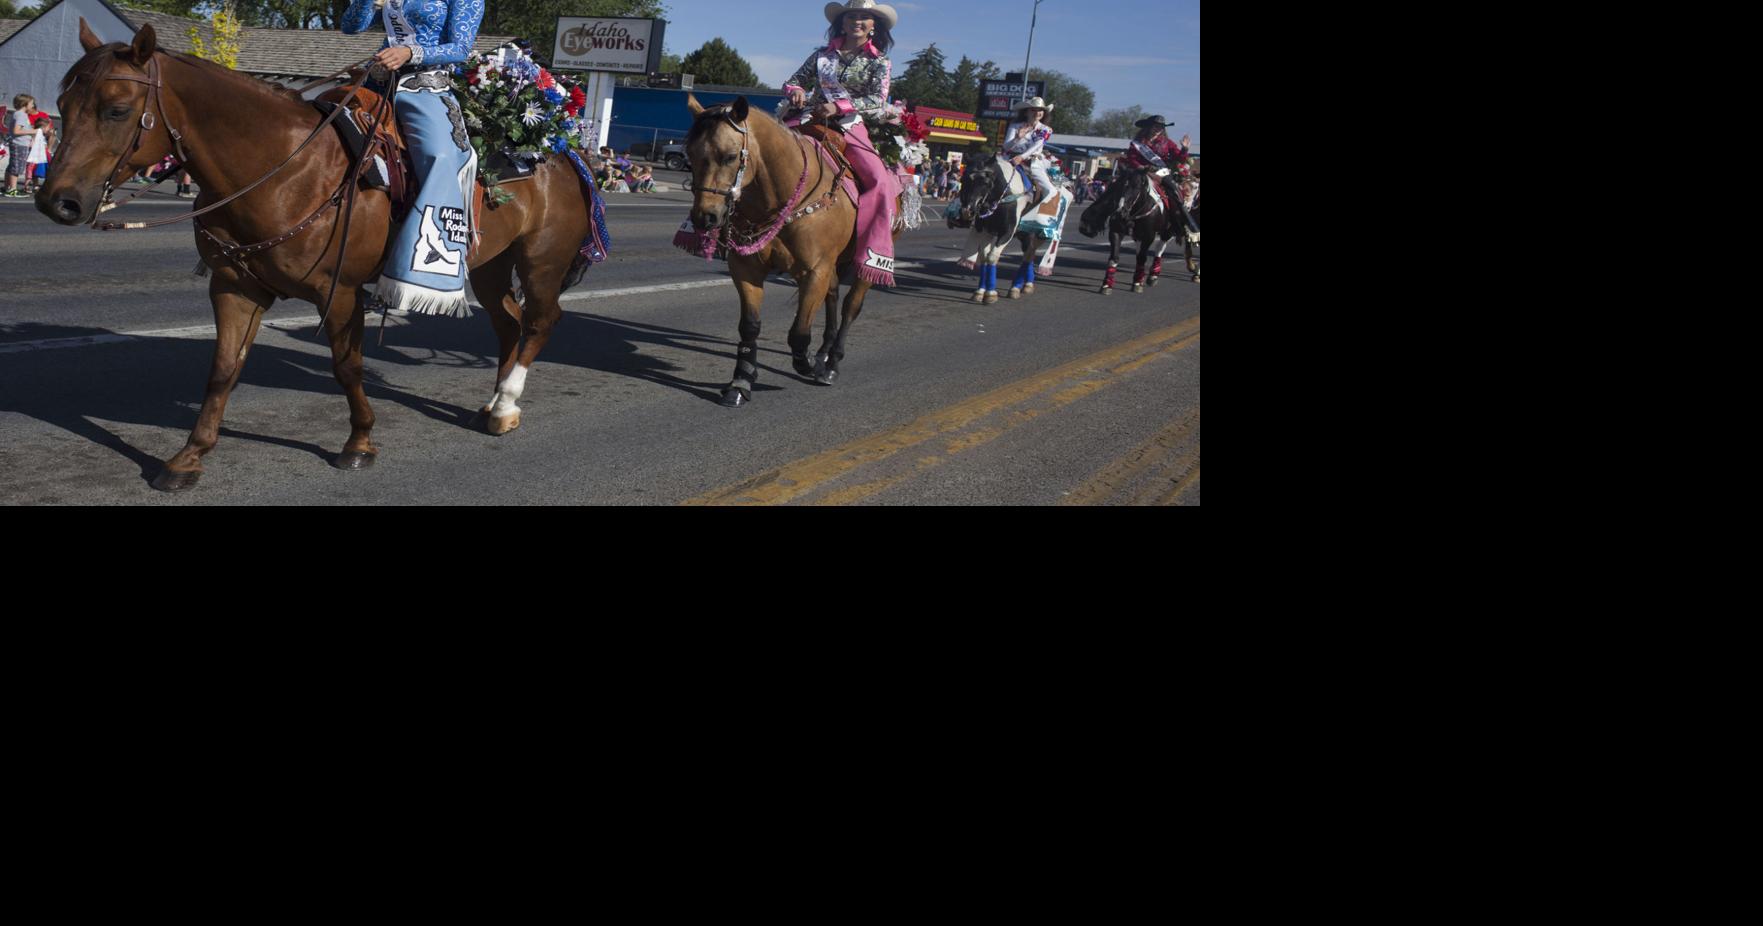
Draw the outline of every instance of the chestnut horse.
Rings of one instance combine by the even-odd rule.
[[[80,40],[88,52],[65,76],[59,104],[64,122],[63,140],[36,200],[39,210],[61,225],[92,223],[111,188],[177,150],[202,191],[198,209],[218,202],[274,172],[266,183],[200,219],[196,248],[213,272],[209,285],[218,339],[201,412],[185,446],[167,461],[152,486],[167,491],[191,488],[202,473],[201,460],[216,444],[224,410],[265,311],[278,298],[300,299],[321,306],[335,293],[322,324],[331,346],[334,373],[349,403],[351,432],[333,465],[350,471],[373,465],[378,452],[370,437],[375,419],[363,389],[363,334],[368,282],[375,280],[389,244],[391,202],[378,190],[358,190],[347,229],[339,207],[315,213],[351,174],[351,158],[332,128],[289,161],[320,124],[320,113],[298,94],[194,57],[157,50],[153,27],[143,26],[132,43],[103,44],[81,20]],[[533,181],[509,185],[514,201],[482,213],[481,238],[470,258],[470,281],[501,343],[496,392],[482,412],[488,432],[500,435],[520,425],[519,399],[530,367],[562,314],[558,298],[591,225],[589,194],[568,159],[553,157],[541,164]],[[215,238],[236,246],[270,242],[294,232],[283,241],[229,260]],[[525,301],[513,298],[514,274],[518,273]]]
[[[824,385],[833,385],[845,352],[846,338],[873,284],[855,275],[840,316],[836,311],[840,276],[853,266],[856,243],[856,206],[841,189],[844,173],[826,168],[815,143],[764,114],[751,110],[745,97],[707,108],[690,94],[686,103],[695,120],[687,140],[687,156],[692,166],[694,195],[691,224],[702,233],[733,233],[727,261],[741,304],[736,371],[721,397],[721,405],[736,408],[748,402],[759,372],[756,361],[764,280],[771,271],[784,272],[795,278],[798,288],[798,310],[788,337],[795,371]],[[814,314],[824,301],[827,314],[822,343],[812,363],[808,356]]]

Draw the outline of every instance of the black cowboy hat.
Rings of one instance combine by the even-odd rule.
[[[1142,128],[1159,127],[1168,127],[1171,123],[1167,123],[1161,115],[1151,115],[1135,123],[1135,126]]]

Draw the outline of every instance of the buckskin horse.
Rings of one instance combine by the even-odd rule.
[[[873,284],[854,274],[841,314],[837,311],[840,280],[854,266],[856,245],[856,190],[847,170],[839,168],[820,142],[791,130],[769,116],[751,109],[745,97],[708,108],[688,93],[687,106],[695,119],[685,144],[693,175],[694,200],[689,220],[697,235],[683,227],[674,242],[689,249],[694,238],[707,246],[719,235],[741,305],[736,371],[722,392],[720,405],[736,408],[750,401],[758,376],[757,351],[764,280],[770,271],[789,273],[797,282],[798,309],[788,340],[796,373],[828,386],[837,379],[848,335]],[[827,311],[823,339],[813,361],[808,356],[814,315],[823,302]],[[902,227],[896,222],[892,235],[897,239]]]
[[[1100,293],[1107,295],[1113,291],[1123,238],[1130,234],[1139,245],[1135,270],[1134,293],[1143,292],[1147,285],[1146,259],[1155,244],[1156,252],[1149,269],[1148,285],[1154,286],[1160,276],[1164,251],[1173,236],[1183,235],[1188,269],[1194,282],[1200,278],[1194,261],[1193,239],[1187,236],[1182,208],[1165,209],[1161,198],[1155,190],[1156,180],[1141,170],[1123,173],[1081,216],[1079,230],[1085,237],[1095,237],[1106,223],[1109,232],[1110,256]],[[1197,219],[1197,208],[1192,214]]]
[[[159,51],[152,26],[143,26],[131,43],[102,43],[82,21],[79,37],[87,53],[62,80],[63,140],[35,202],[41,212],[64,226],[93,223],[112,190],[133,173],[176,152],[203,191],[196,205],[198,251],[211,272],[210,291],[218,337],[201,412],[185,446],[167,461],[151,485],[165,491],[188,489],[200,478],[202,458],[214,448],[226,403],[268,307],[278,298],[300,299],[320,305],[336,377],[349,403],[351,432],[332,465],[349,471],[371,467],[379,453],[370,438],[375,419],[364,392],[362,351],[367,282],[376,278],[387,248],[393,205],[382,191],[355,189],[358,172],[339,137],[299,94],[187,55]],[[566,276],[579,276],[578,250],[592,224],[588,191],[567,158],[549,157],[531,181],[507,186],[515,201],[482,212],[479,243],[469,257],[471,283],[500,341],[497,391],[481,412],[488,432],[501,435],[520,425],[519,399],[529,370],[561,315],[560,296]],[[514,274],[518,273],[525,300],[513,298]]]

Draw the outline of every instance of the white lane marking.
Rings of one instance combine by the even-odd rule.
[[[676,291],[729,285],[729,277],[720,277],[715,279],[669,284],[566,293],[559,297],[559,302],[566,302],[600,298],[658,292]]]
[[[145,199],[129,203],[129,207],[148,206],[181,206],[185,208],[193,208],[194,200],[180,199],[171,200]],[[34,208],[34,199],[18,199],[17,204]],[[107,221],[111,221],[116,210],[108,210],[101,216]]]
[[[203,338],[215,336],[216,330],[213,324],[165,329],[6,343],[0,343],[0,355],[39,350],[50,350],[123,343],[152,338]],[[561,302],[706,288],[729,285],[729,278],[720,276],[713,279],[667,284],[567,293],[559,297]],[[313,327],[318,323],[314,318],[299,317],[263,321],[262,327],[285,331]],[[898,262],[895,267],[902,269],[924,267],[922,262]],[[474,312],[487,311],[474,302],[471,307]],[[406,313],[395,312],[389,313],[394,317],[403,317]]]

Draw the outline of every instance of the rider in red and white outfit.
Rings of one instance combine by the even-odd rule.
[[[1158,177],[1171,203],[1179,205],[1185,203],[1185,188],[1190,179],[1189,136],[1185,135],[1179,144],[1170,140],[1165,131],[1168,124],[1161,115],[1152,115],[1134,124],[1141,129],[1126,153],[1118,162],[1121,167],[1136,171],[1145,171],[1155,174],[1167,168],[1168,172]]]
[[[1040,121],[1053,109],[1038,96],[1017,105],[1016,112],[1021,115],[1027,109],[1027,114],[1012,122],[1006,130],[1002,156],[1013,164],[1024,166],[1033,180],[1037,195],[1036,202],[1042,202],[1054,195],[1055,189],[1048,174],[1043,146],[1053,133],[1051,128]]]

